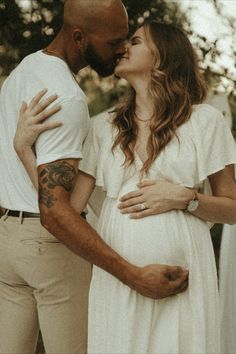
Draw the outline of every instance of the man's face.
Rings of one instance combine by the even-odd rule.
[[[128,27],[127,27],[113,34],[106,33],[102,32],[91,36],[86,49],[84,53],[84,57],[86,61],[99,75],[103,77],[111,75],[114,71],[118,58],[123,55],[125,50],[124,43],[128,34]]]

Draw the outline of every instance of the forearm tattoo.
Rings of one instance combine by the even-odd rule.
[[[62,187],[66,192],[71,193],[73,190],[76,180],[77,172],[74,166],[69,163],[65,161],[57,161],[47,165],[39,174],[39,203],[43,204],[49,208],[53,206],[57,200],[53,193],[53,189],[57,187]]]

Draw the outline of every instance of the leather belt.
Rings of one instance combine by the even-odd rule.
[[[22,211],[24,212],[13,210],[6,210],[4,214],[3,213],[3,217],[5,215],[13,217],[20,217],[22,212],[22,218],[40,218],[40,213],[36,213],[28,212]],[[79,215],[82,215],[80,216],[86,220],[86,212],[83,212]]]
[[[25,218],[40,218],[40,213],[26,212],[24,211],[20,212],[22,211],[12,210],[6,210],[5,215],[13,217],[20,217],[22,212],[22,217]]]

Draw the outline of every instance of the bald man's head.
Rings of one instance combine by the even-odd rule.
[[[79,27],[85,31],[85,32],[92,33],[105,27],[112,24],[112,19],[116,19],[116,24],[120,22],[120,25],[127,25],[127,15],[126,10],[121,0],[66,0],[64,7],[64,25],[71,27]]]
[[[117,56],[122,51],[121,47],[128,34],[128,18],[126,10],[121,0],[66,0],[64,7],[64,17],[63,32],[66,35],[67,41],[71,39],[73,43],[73,50],[78,50],[79,52],[80,59],[89,65],[102,76],[107,76],[113,72],[117,60]]]

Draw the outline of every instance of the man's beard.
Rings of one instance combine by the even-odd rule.
[[[93,45],[89,43],[85,51],[84,56],[85,59],[92,69],[96,71],[100,76],[105,77],[110,75],[113,74],[116,65],[117,59],[118,58],[114,58],[112,61],[108,62],[104,62],[104,61],[96,52]]]

